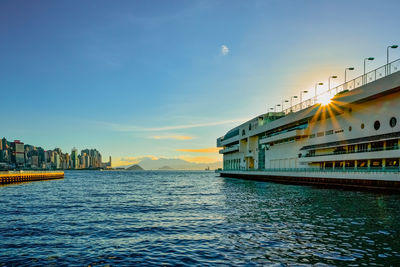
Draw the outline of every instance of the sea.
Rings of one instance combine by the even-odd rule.
[[[64,179],[0,186],[0,266],[400,266],[400,195],[392,194],[244,180],[231,178],[223,178],[210,171],[66,171]]]

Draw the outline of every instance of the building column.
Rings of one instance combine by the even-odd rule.
[[[371,160],[368,160],[367,162],[367,166],[368,170],[370,170],[371,162]]]

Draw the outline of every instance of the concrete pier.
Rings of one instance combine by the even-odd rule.
[[[221,177],[228,177],[252,180],[267,181],[290,184],[316,185],[338,187],[356,188],[375,189],[393,191],[400,193],[400,174],[399,170],[387,171],[383,172],[383,171],[331,171],[315,169],[276,169],[277,170],[254,171],[256,170],[250,171],[239,170],[233,171],[217,171]]]
[[[12,171],[8,172],[0,172],[0,184],[5,184],[16,183],[27,182],[44,180],[57,179],[63,179],[64,177],[64,172],[62,171]]]

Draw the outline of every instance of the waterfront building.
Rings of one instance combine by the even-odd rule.
[[[76,169],[80,168],[79,167],[79,163],[78,152],[76,148],[73,148],[71,152],[71,164],[72,162],[71,168]]]
[[[222,148],[219,153],[223,155],[223,170],[219,173],[223,176],[244,177],[261,177],[292,182],[309,182],[365,184],[375,186],[381,182],[382,186],[400,185],[400,120],[400,59],[355,79],[280,112],[269,112],[258,116],[230,130],[223,136],[217,139],[217,146]]]
[[[19,140],[14,140],[14,142],[12,142],[12,150],[13,148],[12,157],[12,163],[14,163],[15,164],[17,168],[23,168],[25,164],[25,159],[24,144]]]
[[[1,141],[1,150],[7,150],[8,148],[8,146],[7,141],[5,137],[3,137]]]

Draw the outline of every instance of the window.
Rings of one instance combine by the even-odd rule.
[[[242,136],[246,135],[245,134],[245,130],[243,128],[242,132]]]
[[[392,128],[396,126],[397,122],[397,119],[394,117],[393,116],[390,120],[390,125]]]
[[[308,137],[311,138],[315,138],[315,134],[312,134]]]
[[[357,149],[358,152],[366,152],[368,149],[368,144],[358,144]]]
[[[252,128],[252,125],[250,123],[249,126],[249,132]]]
[[[349,145],[348,148],[348,153],[354,153],[355,151],[355,145]]]
[[[352,127],[350,125],[348,129],[349,131],[350,133],[352,131]]]
[[[342,129],[338,130],[336,130],[335,133],[338,134],[339,133],[343,133],[345,131]]]
[[[392,140],[387,140],[386,143],[386,149],[389,150],[394,149],[398,149],[398,140],[396,139]]]
[[[380,126],[380,122],[378,121],[379,120],[375,121],[374,125],[374,129],[377,130],[379,130]]]
[[[363,122],[361,125],[361,129],[364,129],[365,126]]]
[[[330,131],[326,131],[325,134],[326,135],[332,135],[333,134],[333,130],[328,130]]]
[[[384,142],[383,141],[380,141],[376,142],[372,142],[371,145],[371,151],[382,151],[383,149]]]
[[[317,138],[318,137],[324,136],[324,132],[318,132],[317,134]]]

